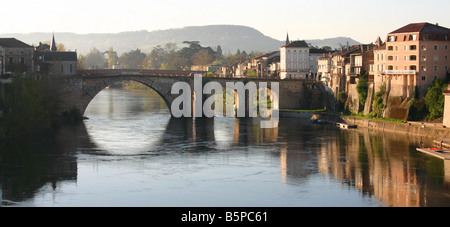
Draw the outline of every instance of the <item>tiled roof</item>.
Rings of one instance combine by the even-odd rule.
[[[325,49],[321,48],[319,48],[321,49],[317,48],[311,48],[310,51],[310,53],[325,54],[330,52]]]
[[[309,48],[308,44],[304,41],[294,41],[290,43],[282,47],[291,48]]]
[[[405,26],[390,33],[388,34],[404,33],[408,33],[417,32],[435,34],[450,34],[450,29],[436,25],[428,23],[412,23]]]
[[[77,53],[75,52],[44,52],[44,60],[47,61],[77,61]]]
[[[14,38],[0,38],[0,46],[7,47],[27,48],[31,48],[33,47],[21,41]]]

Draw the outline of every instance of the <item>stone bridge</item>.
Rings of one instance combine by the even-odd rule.
[[[195,74],[202,74],[205,72],[181,71],[145,70],[89,70],[87,71],[82,71],[76,76],[65,77],[57,76],[53,77],[50,81],[51,86],[56,92],[61,110],[58,113],[70,112],[76,110],[83,114],[94,97],[105,88],[118,82],[127,81],[135,81],[143,84],[151,88],[160,95],[167,105],[170,111],[173,102],[180,94],[172,94],[172,86],[178,82],[184,82],[190,86],[192,93],[192,100],[195,100]],[[225,92],[226,83],[229,82],[246,84],[252,82],[258,85],[265,81],[270,90],[272,82],[277,82],[279,86],[279,109],[321,109],[325,107],[329,110],[328,98],[323,85],[319,82],[311,80],[281,80],[277,79],[243,78],[206,77],[201,78],[202,87],[209,82],[213,81],[219,83]],[[244,100],[248,106],[248,91]],[[203,94],[203,103],[208,96]]]

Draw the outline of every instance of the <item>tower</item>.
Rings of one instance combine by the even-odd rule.
[[[288,45],[290,43],[289,38],[289,36],[287,32],[286,45]]]
[[[52,52],[56,52],[57,50],[57,48],[55,40],[54,34],[53,32],[51,46],[51,50]]]

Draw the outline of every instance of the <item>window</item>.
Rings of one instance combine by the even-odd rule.
[[[426,71],[426,66],[422,66],[422,71],[426,72],[424,71]]]
[[[25,65],[25,58],[23,57],[20,58],[21,65]]]
[[[409,70],[417,70],[417,66],[415,65],[411,65]]]
[[[411,51],[412,51],[417,49],[417,46],[416,45],[412,45],[409,47]]]
[[[72,74],[73,71],[73,67],[71,63],[70,65],[70,71]]]
[[[388,70],[393,70],[394,69],[392,65],[389,65],[388,68]]]
[[[429,35],[424,35],[423,38],[425,40],[430,40],[431,38],[431,36]]]
[[[426,81],[426,76],[422,76],[422,81]]]
[[[426,49],[426,45],[422,45],[422,50],[426,51],[427,47]]]
[[[417,35],[410,35],[409,37],[409,41],[415,41],[417,37]]]
[[[388,56],[388,61],[393,61],[394,57],[393,59],[393,56]]]
[[[61,72],[64,72],[64,65],[61,65]]]
[[[427,61],[427,57],[426,56],[422,56],[422,61]]]
[[[409,59],[411,60],[409,61],[416,61],[417,59],[416,55],[410,55]]]
[[[388,51],[393,51],[393,46],[388,46]]]
[[[439,50],[438,49],[438,45],[435,45],[434,48],[435,51]]]
[[[388,38],[389,42],[393,42],[396,41],[396,36],[389,36]]]
[[[438,71],[438,66],[434,66],[434,71]]]

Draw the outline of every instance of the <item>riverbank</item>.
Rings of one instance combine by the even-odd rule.
[[[414,122],[409,122],[403,123],[386,121],[375,119],[360,118],[356,117],[335,115],[336,114],[329,114],[325,112],[314,112],[296,111],[284,110],[280,112],[280,117],[289,118],[320,119],[318,120],[334,123],[342,123],[346,124],[355,125],[359,128],[366,128],[383,132],[391,132],[409,135],[441,140],[444,138],[450,138],[450,129],[444,128],[442,123]]]

